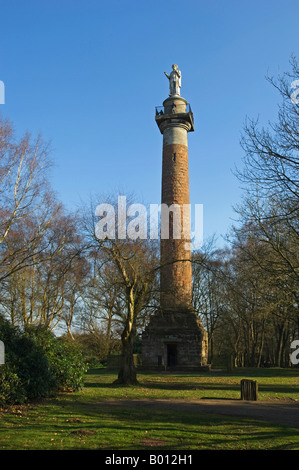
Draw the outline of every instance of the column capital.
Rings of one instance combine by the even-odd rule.
[[[178,96],[167,98],[163,103],[163,108],[156,108],[156,114],[155,119],[160,131],[162,134],[166,128],[173,127],[180,127],[184,128],[187,132],[194,131],[194,125],[193,114],[190,106],[184,98]]]

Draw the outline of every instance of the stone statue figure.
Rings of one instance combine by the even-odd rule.
[[[179,96],[180,95],[181,81],[181,73],[176,64],[172,64],[172,70],[169,76],[165,71],[164,73],[169,80],[169,84],[170,92],[169,96],[175,96],[175,95]]]

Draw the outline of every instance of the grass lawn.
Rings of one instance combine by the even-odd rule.
[[[264,449],[269,450],[280,449],[299,450],[299,433],[297,429],[280,426],[244,417],[235,417],[215,415],[205,413],[177,412],[145,407],[106,406],[104,400],[137,399],[181,399],[222,398],[239,399],[241,378],[257,379],[259,386],[259,400],[288,399],[299,400],[299,370],[273,369],[239,369],[233,373],[216,372],[197,374],[138,374],[140,385],[133,387],[122,387],[112,385],[117,375],[102,369],[88,371],[84,388],[81,392],[60,394],[57,398],[26,406],[14,407],[0,412],[0,450],[54,450],[102,449],[107,450],[192,450],[197,449],[214,450]]]

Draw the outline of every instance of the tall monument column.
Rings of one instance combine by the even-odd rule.
[[[191,244],[189,185],[188,150],[187,132],[194,130],[192,113],[190,107],[184,99],[178,96],[172,96],[164,101],[164,113],[156,116],[156,121],[163,137],[162,175],[161,214],[161,308],[172,309],[178,307],[190,307],[192,298]]]
[[[181,74],[177,65],[173,65],[170,75],[164,72],[169,81],[169,96],[163,103],[163,107],[156,109],[155,120],[163,137],[162,168],[161,218],[160,265],[160,309],[151,319],[142,336],[142,354],[143,368],[157,368],[196,369],[207,365],[207,335],[192,305],[191,229],[190,220],[188,151],[188,132],[194,131],[193,116],[190,106],[185,99],[180,96],[181,80]]]

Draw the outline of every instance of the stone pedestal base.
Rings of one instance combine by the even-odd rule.
[[[165,310],[157,312],[151,319],[149,324],[144,331],[142,337],[142,368],[150,370],[194,370],[207,369],[208,347],[207,334],[193,309],[181,309],[178,311],[169,311]]]

